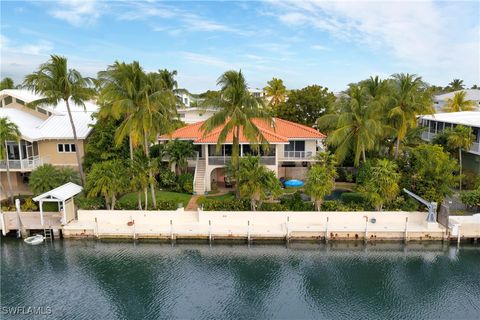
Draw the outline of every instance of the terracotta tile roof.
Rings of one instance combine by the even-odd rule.
[[[274,118],[274,127],[271,126],[264,121],[259,119],[254,119],[255,124],[269,143],[288,143],[288,140],[293,139],[320,139],[325,138],[325,135],[314,129],[307,126],[278,118]],[[209,133],[208,132],[205,136],[200,128],[204,122],[202,121],[181,128],[167,135],[162,135],[159,140],[179,139],[184,140],[193,140],[196,144],[209,143],[216,143],[223,126],[220,126]],[[249,142],[241,130],[240,133],[240,142],[245,143]],[[226,143],[232,143],[232,133],[229,133],[226,139]]]

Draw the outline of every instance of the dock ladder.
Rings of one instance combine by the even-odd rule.
[[[49,239],[51,242],[53,238],[52,233],[52,229],[44,229],[44,237],[45,239]]]

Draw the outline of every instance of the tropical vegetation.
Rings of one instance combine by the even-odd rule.
[[[1,117],[0,120],[0,160],[4,160],[6,165],[7,176],[7,180],[9,189],[9,196],[13,204],[13,195],[11,179],[10,172],[10,168],[8,158],[7,141],[12,141],[16,142],[20,140],[21,134],[17,125],[9,120],[7,117]]]

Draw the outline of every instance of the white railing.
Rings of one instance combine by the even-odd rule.
[[[428,131],[424,131],[421,136],[422,140],[429,141],[435,137],[436,135],[436,133],[433,133]]]
[[[313,154],[313,152],[309,151],[284,151],[284,158],[287,159],[308,159],[312,158]]]
[[[225,165],[231,160],[231,156],[209,156],[208,159],[208,165]],[[265,165],[275,165],[275,156],[261,156],[260,159],[261,163]]]
[[[44,162],[44,158],[38,156],[34,156],[27,159],[15,160],[8,160],[8,165],[10,170],[33,170],[38,167],[42,165]],[[5,170],[7,167],[7,160],[0,160],[0,169]]]

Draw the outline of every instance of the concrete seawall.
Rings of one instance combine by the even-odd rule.
[[[437,223],[426,223],[427,213],[423,212],[258,212],[232,212],[184,211],[180,209],[176,211],[128,211],[78,210],[78,220],[71,222],[62,229],[64,237],[128,238],[138,239],[143,238],[174,239],[194,238],[199,239],[242,239],[249,240],[272,239],[314,239],[337,240],[444,240],[448,234],[447,230]]]

